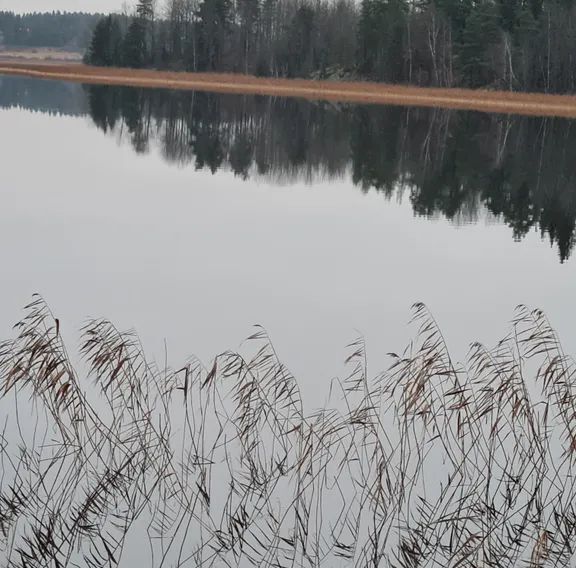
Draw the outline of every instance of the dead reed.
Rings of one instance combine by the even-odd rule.
[[[458,567],[573,566],[576,520],[573,477],[576,453],[575,363],[563,353],[557,337],[542,312],[518,308],[509,333],[493,350],[473,344],[466,366],[455,366],[435,321],[422,303],[413,307],[417,336],[403,355],[391,354],[392,368],[374,378],[367,376],[365,347],[361,339],[350,345],[348,377],[331,385],[332,407],[305,414],[296,380],[279,360],[265,332],[260,329],[249,339],[256,348],[252,357],[224,352],[207,368],[194,359],[178,370],[160,368],[148,362],[135,335],[120,332],[107,321],[90,321],[82,331],[81,351],[92,381],[81,379],[73,368],[60,334],[59,325],[41,298],[36,298],[15,330],[15,338],[0,345],[0,409],[4,409],[0,439],[0,565],[8,567],[215,566],[325,566]]]

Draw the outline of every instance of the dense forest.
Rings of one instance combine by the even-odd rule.
[[[358,2],[351,0],[166,0],[162,5],[150,0],[139,0],[133,15],[104,17],[97,25],[85,60],[91,64],[234,72],[279,77],[350,78],[448,87],[459,86],[554,92],[567,92],[576,90],[576,0],[362,0]]]
[[[11,47],[47,47],[85,50],[89,45],[94,27],[103,15],[80,13],[64,13],[60,12],[42,13],[33,13],[20,15],[5,11],[0,11],[0,47],[3,45]]]

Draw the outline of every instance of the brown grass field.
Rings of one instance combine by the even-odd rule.
[[[0,59],[0,74],[7,74],[94,84],[102,84],[157,88],[205,91],[238,94],[254,94],[359,103],[447,108],[511,114],[545,116],[576,117],[576,96],[479,90],[428,88],[360,82],[348,82],[260,78],[245,75],[214,73],[191,73],[166,71],[92,67],[81,64],[45,61],[24,61],[4,60]]]
[[[18,48],[4,49],[0,48],[0,62],[7,60],[15,62],[19,61],[28,63],[42,61],[47,61],[63,63],[74,62],[78,63],[82,61],[82,53],[75,51],[70,51],[54,48]]]

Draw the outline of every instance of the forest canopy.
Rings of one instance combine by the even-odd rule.
[[[358,2],[351,0],[167,0],[160,4],[152,0],[139,0],[133,15],[103,17],[96,27],[86,57],[87,63],[109,66],[149,67],[195,71],[237,72],[274,77],[350,78],[430,86],[486,88],[550,92],[572,92],[576,85],[576,0],[362,0]]]

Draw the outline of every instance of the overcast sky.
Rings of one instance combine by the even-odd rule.
[[[13,11],[20,13],[37,11],[42,12],[58,10],[67,11],[101,12],[116,11],[121,9],[124,0],[0,0],[0,11],[4,10]],[[133,0],[128,0],[128,4],[133,4]]]

